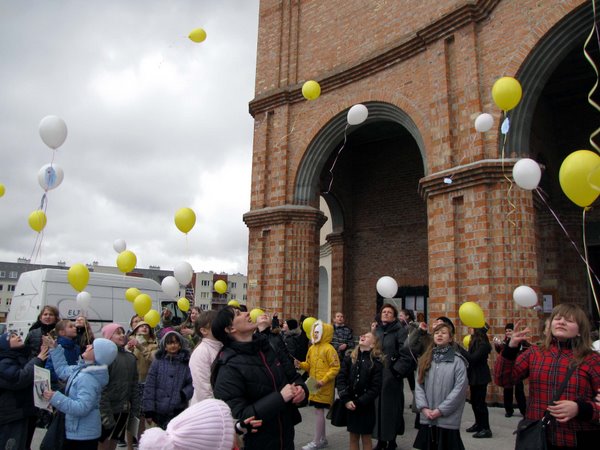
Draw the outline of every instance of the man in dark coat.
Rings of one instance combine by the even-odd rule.
[[[262,426],[244,435],[244,449],[249,450],[294,450],[294,425],[302,421],[297,406],[308,398],[308,390],[292,364],[290,359],[277,351],[277,347],[271,345],[267,336],[261,333],[255,333],[257,326],[251,319],[248,312],[242,312],[234,308],[228,307],[220,311],[212,324],[212,334],[225,345],[214,363],[211,381],[215,398],[225,401],[231,409],[234,418],[242,421],[252,417],[257,420],[262,420]]]

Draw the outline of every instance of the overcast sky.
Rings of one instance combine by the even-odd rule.
[[[190,261],[195,271],[236,272],[247,273],[248,230],[241,218],[250,208],[250,190],[253,120],[247,108],[254,95],[258,8],[258,0],[130,0],[66,1],[0,0],[0,180],[7,192],[0,199],[0,261],[16,262],[18,257],[32,258],[32,262],[47,264],[65,261],[67,265],[97,261],[102,265],[116,265],[115,239],[125,239],[128,249],[137,254],[138,268],[153,265],[169,270],[179,261]],[[37,180],[38,170],[53,160],[65,171],[62,185],[48,192],[47,217],[39,254],[34,251],[37,235],[26,222],[31,211],[38,209],[44,192]],[[38,131],[40,120],[48,115],[56,115],[65,120],[69,131],[65,143],[54,152],[42,142]],[[174,226],[174,214],[180,207],[191,207],[197,214],[197,223],[187,237]],[[207,39],[198,45],[187,38],[188,33],[198,27],[206,29]]]

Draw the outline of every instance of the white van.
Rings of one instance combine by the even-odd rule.
[[[22,337],[26,336],[32,324],[36,322],[40,311],[47,305],[57,306],[61,319],[74,319],[83,313],[91,323],[94,332],[97,336],[104,325],[114,322],[121,324],[127,331],[131,317],[135,314],[132,303],[126,300],[125,292],[128,288],[135,287],[152,298],[152,308],[160,312],[164,308],[170,309],[177,322],[181,321],[183,314],[178,308],[175,301],[164,294],[160,285],[155,281],[150,279],[113,274],[90,272],[89,282],[85,289],[91,296],[91,302],[86,310],[82,311],[76,300],[77,292],[67,281],[67,270],[55,269],[41,269],[22,273],[15,288],[6,321],[7,330],[18,332]]]

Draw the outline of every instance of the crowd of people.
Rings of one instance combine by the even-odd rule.
[[[63,449],[115,449],[118,445],[142,449],[294,449],[295,427],[302,419],[299,408],[307,406],[315,411],[314,438],[301,448],[308,450],[327,448],[326,413],[336,401],[342,403],[349,435],[348,448],[371,450],[374,437],[377,450],[397,448],[397,438],[406,433],[404,379],[410,388],[417,435],[412,445],[416,449],[461,450],[465,448],[461,435],[462,415],[468,397],[476,420],[465,431],[478,439],[493,438],[486,401],[491,380],[503,388],[506,417],[514,415],[513,392],[520,412],[528,421],[549,417],[546,438],[549,449],[595,448],[600,437],[600,355],[593,350],[591,325],[584,310],[574,304],[560,304],[550,313],[542,342],[530,343],[531,330],[507,322],[503,338],[488,339],[489,326],[473,329],[466,348],[455,341],[455,325],[446,317],[436,318],[431,325],[415,321],[411,310],[398,311],[393,304],[384,304],[370,327],[356,339],[342,312],[335,312],[332,325],[317,319],[307,334],[302,326],[304,318],[283,320],[264,314],[253,320],[245,308],[228,306],[217,312],[192,307],[185,322],[176,325],[165,312],[158,327],[153,327],[134,314],[127,328],[119,323],[106,324],[96,339],[85,317],[61,321],[56,307],[45,306],[24,340],[10,330],[0,336],[0,449],[30,449],[35,427],[47,427],[53,417],[49,410],[34,407],[34,366],[49,368],[52,382],[41,393],[53,410],[64,413]],[[489,358],[494,346],[498,353],[494,369],[490,371]],[[553,400],[559,385],[566,385],[557,401]],[[529,378],[528,403],[522,382]]]

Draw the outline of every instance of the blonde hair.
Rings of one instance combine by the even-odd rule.
[[[373,360],[380,360],[383,364],[385,357],[382,351],[381,343],[378,337],[374,333],[368,332],[373,335],[374,341],[373,347],[370,352],[371,368],[373,365]],[[355,364],[358,358],[358,356],[360,349],[358,344],[352,351],[350,356],[351,358],[352,364]]]
[[[433,356],[433,349],[435,346],[434,340],[431,340],[427,348],[419,359],[418,362],[418,383],[423,384],[427,373],[431,367]],[[450,335],[451,339],[450,345],[453,345],[454,339],[454,335],[452,327],[446,322],[442,322],[434,327],[432,334],[439,330],[443,328],[447,329]]]
[[[562,303],[553,308],[549,321],[549,331],[544,338],[543,342],[543,346],[546,350],[551,347],[554,337],[551,331],[551,326],[553,319],[557,316],[565,317],[576,322],[579,330],[579,334],[571,339],[573,354],[573,359],[571,363],[575,367],[580,365],[588,354],[592,353],[591,326],[586,313],[582,308],[575,304],[566,303]]]

